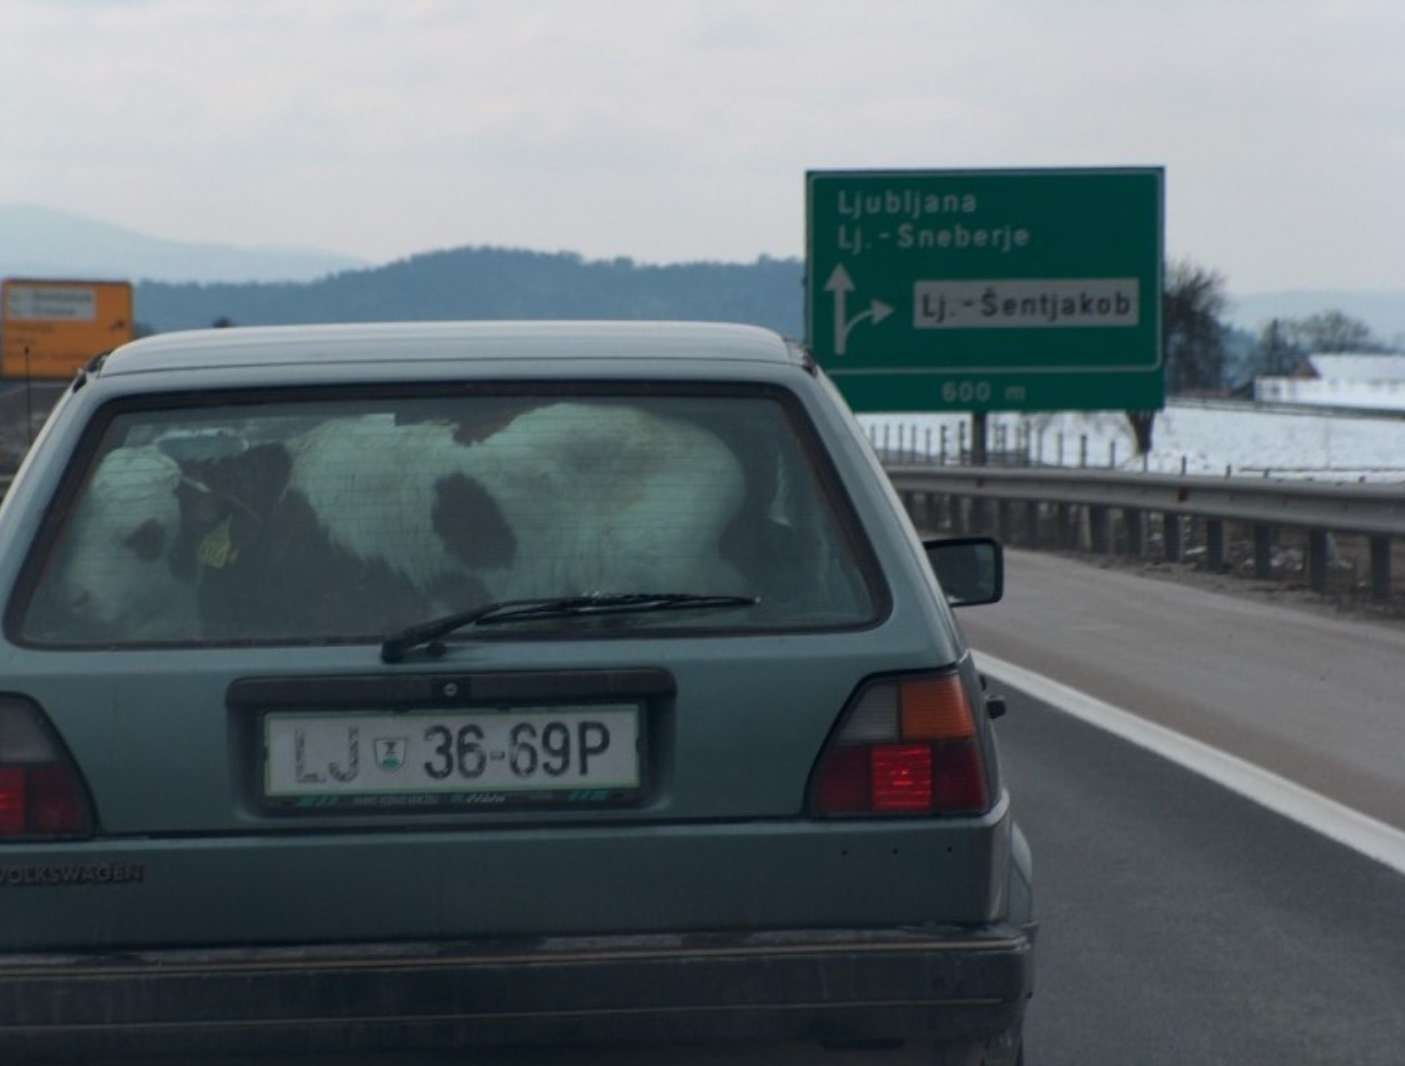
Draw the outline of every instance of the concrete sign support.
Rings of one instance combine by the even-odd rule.
[[[807,174],[806,341],[816,358],[859,411],[1154,409],[1163,406],[1161,327],[1164,180],[1161,168],[947,171],[813,171]]]

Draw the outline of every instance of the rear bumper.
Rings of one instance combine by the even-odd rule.
[[[751,1039],[852,1041],[881,1039],[982,1040],[1019,1024],[1031,985],[1031,932],[998,924],[981,928],[930,928],[896,931],[834,931],[578,937],[526,941],[161,951],[97,956],[0,956],[0,1059],[220,1054],[322,1052],[512,1044]]]

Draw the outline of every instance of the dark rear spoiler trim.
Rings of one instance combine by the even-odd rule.
[[[267,708],[380,708],[422,706],[465,706],[491,704],[668,697],[676,692],[676,682],[669,672],[655,667],[598,670],[532,671],[464,673],[460,672],[244,678],[232,682],[226,693],[230,708],[255,711]]]

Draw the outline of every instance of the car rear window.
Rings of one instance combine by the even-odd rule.
[[[773,392],[684,392],[651,388],[624,395],[590,391],[505,392],[212,401],[108,411],[57,500],[30,560],[12,616],[23,644],[64,647],[363,641],[444,613],[509,599],[602,593],[736,594],[759,597],[757,606],[571,620],[572,634],[603,636],[661,629],[724,632],[856,627],[873,622],[883,593],[870,554],[813,432],[794,403]],[[560,620],[473,633],[475,637],[523,639],[562,629]]]

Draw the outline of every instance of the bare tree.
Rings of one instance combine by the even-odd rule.
[[[1292,321],[1284,322],[1275,318],[1265,325],[1261,332],[1254,361],[1256,370],[1262,374],[1280,376],[1292,373],[1305,354],[1302,348],[1295,340]]]
[[[1384,352],[1385,347],[1373,334],[1368,324],[1333,308],[1301,319],[1289,321],[1288,328],[1291,338],[1303,350],[1312,354],[1323,354],[1349,352]]]
[[[1163,346],[1167,389],[1171,393],[1220,388],[1223,384],[1225,368],[1224,328],[1220,320],[1226,306],[1225,279],[1220,273],[1199,266],[1188,260],[1178,260],[1168,265],[1163,296]],[[1126,416],[1134,437],[1137,454],[1145,454],[1152,449],[1155,411],[1127,411]]]
[[[1223,386],[1225,363],[1224,327],[1219,319],[1226,307],[1225,280],[1223,275],[1187,260],[1170,263],[1167,274],[1163,299],[1163,329],[1168,391],[1173,394],[1199,390],[1217,390]]]

